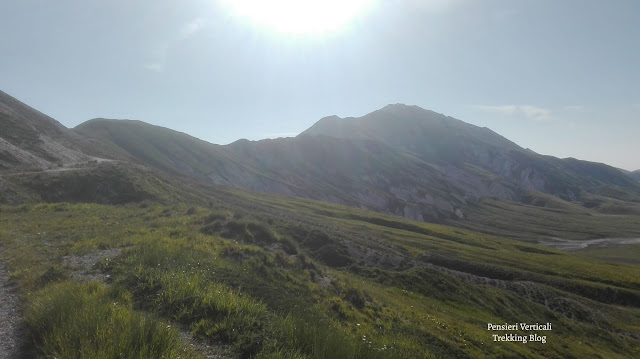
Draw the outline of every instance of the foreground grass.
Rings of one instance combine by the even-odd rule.
[[[214,210],[184,206],[112,206],[53,204],[0,208],[0,245],[11,275],[23,291],[29,327],[39,356],[115,358],[120,357],[197,357],[180,338],[180,331],[224,352],[227,357],[250,358],[356,358],[577,357],[625,358],[640,355],[635,338],[640,332],[640,311],[635,304],[610,303],[594,294],[601,288],[618,299],[625,293],[634,296],[639,287],[640,268],[629,265],[612,265],[573,255],[447,227],[410,222],[331,205],[319,209],[310,202],[271,202],[277,210],[271,218],[263,212],[224,206]],[[359,258],[339,238],[349,238],[353,243],[418,261],[425,259],[472,274],[481,274],[527,290],[522,291],[466,281],[461,277],[426,266],[397,270],[386,269],[382,264]],[[546,344],[495,343],[486,329],[486,323],[523,322],[554,322]],[[279,219],[289,205],[320,226]],[[95,258],[88,272],[71,264],[70,259]],[[91,281],[94,274],[108,275],[108,285]],[[112,258],[98,256],[117,248],[119,256]]]
[[[101,283],[82,284],[66,282],[48,286],[33,295],[26,310],[26,323],[34,338],[41,354],[47,357],[70,358],[140,358],[199,358],[182,344],[177,332],[168,325],[150,317],[133,311],[127,297],[119,296],[115,293],[109,293]]]

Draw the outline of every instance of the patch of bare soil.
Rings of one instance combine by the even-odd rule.
[[[63,257],[63,262],[73,269],[72,272],[73,278],[80,281],[92,281],[96,280],[104,282],[108,281],[108,276],[99,271],[95,270],[94,267],[100,260],[110,260],[116,257],[122,252],[122,248],[111,248],[109,249],[101,250],[80,256],[67,256]]]
[[[194,338],[187,327],[184,327],[179,330],[180,337],[189,345],[196,351],[201,354],[208,359],[229,359],[233,357],[232,353],[230,351],[228,346],[224,345],[210,345],[204,340],[198,338]]]

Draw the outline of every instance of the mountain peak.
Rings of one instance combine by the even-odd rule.
[[[126,119],[100,118],[102,117],[98,118],[94,118],[77,125],[76,127],[81,126],[85,126],[89,124],[110,123],[122,122],[137,123],[144,123],[143,121]]]
[[[318,121],[332,121],[341,120],[342,118],[336,115],[330,115],[332,116],[328,116],[324,117]]]
[[[309,128],[299,135],[327,135],[337,137],[346,137],[345,129],[345,120],[337,115],[333,115],[322,118]]]
[[[364,126],[368,122],[387,121],[393,123],[399,119],[406,118],[419,119],[430,113],[435,114],[435,112],[429,111],[414,105],[408,105],[400,103],[389,104],[380,109],[361,117],[356,118],[352,117],[342,118],[336,115],[324,117],[318,121],[308,129],[301,134],[308,135],[326,135],[339,138],[354,137],[362,137],[357,135],[358,130]]]
[[[430,110],[420,107],[416,105],[410,105],[399,103],[394,104],[389,104],[377,111],[374,111],[374,113],[381,112],[399,115],[404,114],[416,116],[424,116],[424,114],[429,114],[442,115]]]
[[[415,105],[409,105],[401,103],[398,103],[394,104],[389,104],[382,108],[381,110],[398,110],[417,109],[425,111],[427,110]]]
[[[402,104],[404,103],[397,103],[393,104],[389,104],[382,108],[385,109],[400,108],[417,107],[417,106]]]

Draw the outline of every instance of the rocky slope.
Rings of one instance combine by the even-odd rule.
[[[341,118],[334,116],[325,118],[295,138],[254,141],[240,140],[225,146],[213,145],[176,131],[135,121],[123,121],[96,119],[76,127],[75,131],[85,136],[116,145],[142,162],[170,172],[237,188],[324,200],[406,217],[417,220],[461,219],[465,217],[465,207],[486,197],[520,201],[524,193],[532,191],[546,193],[570,201],[580,200],[583,192],[599,193],[603,188],[615,187],[625,192],[640,193],[640,186],[621,171],[606,165],[583,161],[542,156],[522,148],[487,128],[482,128],[414,106],[391,105],[360,118]]]
[[[324,200],[402,216],[418,220],[436,220],[442,217],[463,217],[460,206],[483,196],[516,197],[519,189],[484,170],[471,168],[466,171],[476,173],[472,178],[454,167],[441,168],[409,153],[394,149],[382,142],[365,138],[337,138],[326,135],[301,135],[295,138],[255,141],[240,140],[226,146],[216,146],[175,131],[138,122],[106,120],[92,120],[75,128],[80,134],[116,144],[141,161],[163,170],[215,183],[244,189]]]
[[[465,123],[459,120],[413,106],[397,104],[388,106],[362,117],[341,119],[335,116],[324,118],[303,133],[314,135],[322,134],[340,138],[366,138],[382,142],[397,150],[411,154],[437,166],[451,175],[449,179],[456,184],[462,177],[477,177],[477,171],[469,170],[469,166],[476,167],[510,183],[520,189],[543,192],[569,200],[578,199],[582,190],[595,191],[599,186],[610,185],[637,190],[637,186],[619,170],[606,165],[573,159],[560,159],[550,156],[543,156],[521,147],[490,130]],[[481,195],[502,198],[519,199],[511,193],[485,193]]]
[[[4,173],[54,169],[104,158],[133,160],[133,158],[127,155],[117,147],[103,142],[88,139],[68,129],[52,118],[34,109],[5,93],[0,91],[0,143],[0,173]]]
[[[147,199],[165,199],[186,194],[170,183],[170,179],[153,170],[140,166],[140,162],[117,146],[105,141],[88,138],[68,129],[54,119],[39,112],[5,93],[0,91],[0,203],[15,204],[29,202],[92,202],[117,204],[141,201]]]

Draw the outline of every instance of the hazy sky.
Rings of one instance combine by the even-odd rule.
[[[486,126],[521,145],[540,153],[603,162],[630,170],[640,168],[640,0],[373,0],[351,20],[344,16],[338,20],[345,25],[325,32],[289,32],[293,29],[269,26],[268,20],[257,21],[224,2],[213,0],[2,0],[0,4],[0,88],[70,127],[95,117],[135,119],[175,129],[214,143],[225,144],[241,138],[255,139],[296,135],[325,115],[360,116],[394,102],[421,106],[480,126]],[[297,21],[273,21],[280,25],[302,26],[312,24],[302,14]],[[283,16],[264,7],[258,15]],[[337,25],[335,17],[315,24]],[[322,13],[314,7],[311,13]]]

